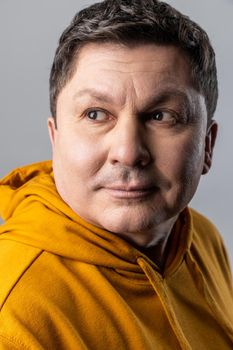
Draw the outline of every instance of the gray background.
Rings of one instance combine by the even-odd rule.
[[[13,168],[32,162],[51,158],[50,146],[47,131],[46,120],[49,115],[48,90],[48,78],[52,60],[59,36],[78,10],[96,1],[58,0],[0,0],[0,75],[1,79],[0,88],[0,116],[1,120],[0,135],[0,178]],[[168,0],[166,1],[188,15],[202,26],[208,33],[216,52],[219,78],[220,95],[216,117],[219,123],[219,135],[215,151],[213,167],[208,175],[202,178],[199,188],[192,202],[192,206],[206,215],[214,222],[221,232],[226,244],[232,263],[233,259],[232,211],[233,205],[233,143],[232,138],[233,118],[232,114],[233,50],[233,0]]]

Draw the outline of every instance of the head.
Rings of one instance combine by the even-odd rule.
[[[93,5],[77,14],[60,39],[50,76],[50,97],[52,118],[49,119],[49,128],[53,149],[53,162],[56,185],[61,196],[81,217],[96,225],[117,233],[128,232],[144,232],[175,218],[184,207],[188,204],[196,190],[201,174],[207,173],[211,165],[212,154],[217,128],[213,118],[218,96],[215,56],[207,35],[199,26],[167,4],[154,0],[107,0]]]
[[[56,120],[56,111],[57,99],[62,89],[71,78],[75,71],[79,53],[82,47],[89,43],[114,43],[121,44],[131,47],[146,43],[154,44],[167,45],[172,44],[182,49],[189,60],[191,74],[193,79],[193,83],[204,96],[208,115],[208,121],[212,119],[216,108],[218,92],[215,55],[206,32],[198,25],[169,5],[163,2],[155,0],[106,0],[95,4],[83,10],[76,14],[71,23],[62,34],[59,41],[51,71],[50,80],[50,106],[52,115]]]

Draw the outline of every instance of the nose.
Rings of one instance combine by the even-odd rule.
[[[110,143],[109,158],[110,162],[114,165],[119,164],[123,166],[134,167],[136,166],[141,167],[145,167],[151,162],[152,158],[147,143],[145,130],[143,124],[133,116],[129,116],[129,117],[118,121],[112,131],[110,138]]]

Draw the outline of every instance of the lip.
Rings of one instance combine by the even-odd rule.
[[[116,186],[112,187],[105,187],[105,190],[113,197],[119,199],[141,199],[147,197],[155,192],[156,188],[157,187],[132,186],[120,186],[114,187]]]

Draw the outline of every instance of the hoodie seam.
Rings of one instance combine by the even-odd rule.
[[[14,284],[12,286],[9,290],[6,296],[4,301],[3,301],[1,306],[0,309],[0,314],[5,304],[13,291],[14,291],[21,279],[24,275],[30,268],[34,263],[40,256],[44,251],[45,250],[40,250],[33,259],[26,267],[18,277]]]
[[[146,275],[159,299],[163,307],[163,309],[178,341],[181,349],[186,350],[191,350],[191,347],[176,316],[173,305],[168,295],[166,282],[161,275],[154,271],[152,267],[142,257],[137,260],[139,265]]]

